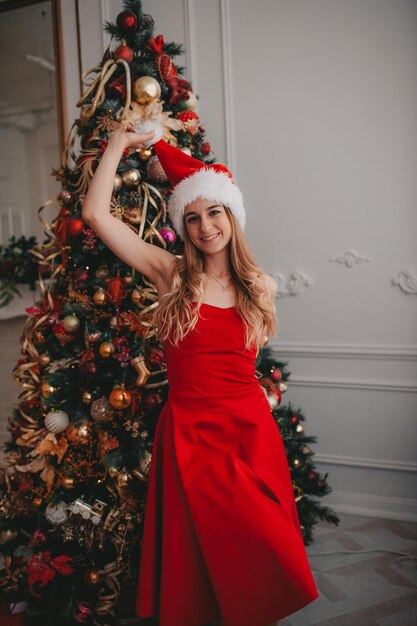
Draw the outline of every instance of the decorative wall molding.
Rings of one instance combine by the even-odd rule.
[[[184,23],[185,45],[185,61],[186,73],[188,80],[192,83],[193,91],[198,96],[198,80],[196,66],[194,59],[196,58],[195,49],[195,34],[196,30],[194,22],[194,0],[183,0]]]
[[[417,276],[410,271],[402,269],[399,273],[397,277],[392,279],[392,283],[399,286],[402,291],[407,294],[417,294]]]
[[[276,342],[271,346],[277,358],[284,353],[297,357],[343,359],[375,360],[404,361],[417,361],[417,346],[389,345],[366,345],[334,344],[330,345],[320,344],[303,344]]]
[[[312,284],[312,280],[303,273],[302,271],[292,273],[290,277],[287,279],[281,274],[276,272],[272,275],[277,281],[278,284],[277,299],[281,298],[287,295],[295,296],[300,294],[308,287]]]
[[[417,393],[417,384],[411,383],[406,383],[395,381],[395,384],[390,380],[370,380],[346,378],[307,377],[301,377],[291,376],[290,386],[297,387],[312,387],[351,390],[390,392],[404,393],[406,392]]]
[[[104,30],[104,26],[107,21],[111,21],[110,14],[109,0],[100,0],[100,4],[102,23],[103,28],[102,29],[102,40],[103,54],[109,45],[111,38],[109,34]]]
[[[328,260],[331,262],[336,262],[342,264],[346,267],[350,269],[356,265],[363,262],[369,262],[371,261],[370,257],[365,256],[352,250],[350,250],[339,256],[332,257]]]
[[[224,106],[225,117],[226,159],[227,167],[237,176],[237,167],[235,159],[235,137],[233,107],[233,93],[232,89],[233,79],[230,20],[229,0],[220,0],[220,10],[221,20],[220,25],[221,29],[222,51],[222,64],[223,84]]]
[[[330,506],[336,513],[349,513],[357,515],[362,515],[381,518],[408,521],[417,521],[417,499],[392,497],[358,493],[335,490],[326,497],[326,505]]]
[[[417,473],[417,463],[406,462],[402,461],[386,461],[378,459],[371,459],[339,455],[332,455],[316,453],[314,457],[315,462],[324,464],[348,466],[355,467],[362,467],[381,470],[392,471],[392,470],[406,472]]]

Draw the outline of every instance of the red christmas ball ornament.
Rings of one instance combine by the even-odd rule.
[[[93,361],[87,361],[81,365],[80,366],[80,372],[82,376],[86,379],[90,379],[91,378],[95,375],[97,370],[97,366],[95,362]]]
[[[165,241],[170,244],[174,244],[177,240],[177,236],[174,230],[169,227],[162,227],[159,231],[161,235]]]
[[[201,150],[202,154],[208,155],[209,154],[211,150],[211,146],[210,143],[203,143],[202,146]]]
[[[143,400],[143,405],[146,411],[151,411],[151,412],[159,408],[163,401],[161,394],[160,394],[156,392],[155,393],[151,393],[145,396]]]
[[[79,268],[75,271],[74,276],[76,280],[77,281],[82,283],[88,280],[88,271],[84,268]]]
[[[277,367],[275,367],[271,370],[270,377],[274,382],[280,382],[282,378],[282,374],[281,370]]]
[[[296,416],[294,414],[291,418],[291,423],[296,424],[298,424],[299,420],[300,419]]]
[[[84,227],[84,223],[81,219],[77,218],[73,218],[69,220],[68,219],[67,230],[67,234],[72,237],[75,237],[80,235],[81,234]]]
[[[116,48],[113,54],[114,58],[114,59],[119,60],[121,59],[125,61],[130,64],[133,61],[134,53],[133,51],[124,41],[120,46]]]
[[[117,26],[125,32],[132,32],[137,29],[138,23],[137,17],[132,11],[125,10],[118,14],[116,21]]]
[[[155,347],[151,348],[149,353],[148,360],[150,364],[154,364],[160,367],[165,363],[165,359],[163,350],[160,349],[160,348]]]
[[[312,470],[310,471],[309,471],[307,475],[307,479],[311,481],[315,481],[318,479],[319,475],[316,471]]]

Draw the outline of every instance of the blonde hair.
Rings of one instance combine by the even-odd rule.
[[[236,310],[241,315],[245,328],[245,348],[250,349],[254,343],[258,347],[265,343],[266,337],[277,335],[278,329],[275,306],[271,301],[269,291],[263,279],[263,272],[256,263],[240,226],[230,209],[225,205],[225,211],[231,225],[231,238],[229,245],[232,279],[237,291]],[[171,289],[160,301],[154,313],[152,324],[160,341],[168,340],[176,347],[189,332],[194,329],[198,319],[199,311],[209,279],[204,270],[204,255],[190,240],[186,227],[184,227],[184,253],[174,262]],[[191,300],[196,300],[196,306],[189,304]]]

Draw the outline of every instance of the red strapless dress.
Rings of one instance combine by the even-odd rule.
[[[168,342],[164,344],[169,386],[168,399],[160,415],[155,435],[144,524],[137,595],[136,612],[140,617],[158,616],[159,626],[201,626],[223,619],[227,626],[264,626],[293,613],[317,598],[318,594],[305,551],[285,451],[279,431],[255,373],[256,347],[247,351],[244,346],[244,324],[235,307],[223,308],[203,303],[196,327],[183,340],[177,349]]]

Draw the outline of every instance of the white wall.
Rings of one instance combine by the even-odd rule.
[[[417,76],[417,4],[411,0],[170,0],[145,0],[143,9],[154,16],[157,34],[186,45],[186,57],[177,61],[184,66],[200,99],[198,111],[217,157],[230,167],[245,196],[248,218],[246,232],[260,265],[279,278],[281,296],[276,304],[281,333],[271,344],[277,358],[288,359],[293,378],[284,399],[302,408],[307,416],[307,432],[318,436],[316,460],[321,471],[328,471],[334,493],[325,500],[337,509],[402,518],[417,518],[416,481],[416,358],[416,210],[417,131],[416,116]],[[96,0],[83,7],[81,29],[84,70],[99,60],[105,42],[98,26],[99,18],[114,20],[122,5],[117,0]]]

